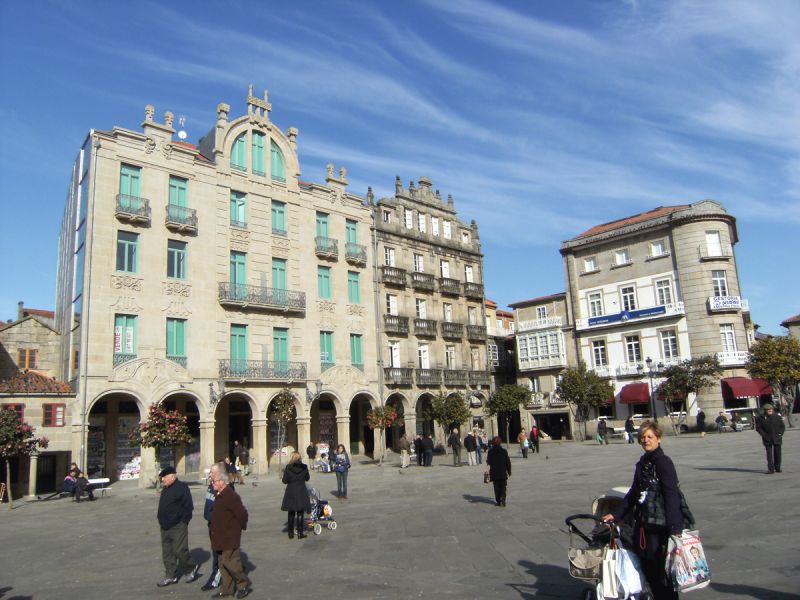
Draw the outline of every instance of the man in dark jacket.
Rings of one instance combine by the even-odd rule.
[[[159,474],[163,486],[160,495],[157,517],[161,530],[162,556],[166,577],[156,585],[162,587],[177,583],[183,574],[187,575],[186,582],[190,583],[199,577],[199,565],[195,564],[189,553],[188,546],[188,524],[192,517],[193,503],[190,491],[187,484],[177,479],[176,471],[173,467],[167,466]]]
[[[424,458],[423,464],[427,467],[432,466],[432,460],[434,448],[434,444],[430,434],[427,434],[422,440],[422,447]]]
[[[423,461],[424,453],[422,439],[422,435],[417,435],[414,440],[414,447],[418,466],[423,466]]]
[[[228,484],[228,477],[222,474],[225,467],[219,464],[211,481],[216,493],[211,522],[211,531],[212,549],[217,555],[221,577],[220,591],[215,597],[232,596],[235,588],[237,590],[236,597],[242,599],[252,592],[251,582],[245,573],[241,563],[240,549],[242,531],[247,528],[248,514],[238,494]]]
[[[487,454],[486,462],[488,467],[491,480],[493,484],[496,501],[496,506],[506,506],[506,497],[507,481],[511,476],[511,462],[507,451],[502,447],[501,438],[497,436],[492,439],[491,446]]]
[[[608,445],[608,428],[606,422],[602,419],[598,419],[597,429],[598,443]]]
[[[539,453],[540,451],[539,442],[540,444],[540,434],[537,423],[534,423],[531,429],[529,438],[531,447],[533,453]]]
[[[785,431],[785,425],[781,416],[775,413],[773,405],[768,403],[763,406],[764,414],[756,418],[755,428],[761,437],[766,450],[768,473],[781,472],[781,455],[782,437]]]
[[[468,457],[468,466],[477,466],[477,458],[476,454],[477,448],[477,441],[475,437],[471,431],[464,437],[464,447],[467,453]]]
[[[461,453],[462,443],[460,438],[458,429],[453,428],[451,435],[448,438],[448,446],[450,446],[452,450],[453,456],[453,466],[461,466]]]

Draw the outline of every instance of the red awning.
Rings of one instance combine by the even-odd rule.
[[[641,382],[626,384],[621,390],[619,396],[621,404],[637,404],[648,403],[650,399],[649,387],[647,383]]]
[[[726,378],[721,380],[721,386],[723,398],[727,399],[753,397],[758,397],[762,395],[772,395],[773,389],[766,380],[756,378],[736,377]]]

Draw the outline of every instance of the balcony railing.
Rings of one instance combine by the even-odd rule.
[[[589,367],[589,370],[594,371],[599,377],[608,378],[612,377],[614,372],[614,368],[609,366],[597,366]]]
[[[272,309],[284,311],[305,311],[306,305],[305,293],[281,289],[241,284],[232,284],[228,282],[219,283],[218,296],[220,304],[246,307],[250,306],[256,308]]]
[[[563,354],[554,356],[519,358],[519,366],[520,370],[540,369],[566,366],[566,356]]]
[[[346,261],[347,261],[353,264],[366,264],[367,260],[367,251],[366,246],[354,243],[348,242],[345,244],[346,252]]]
[[[437,323],[435,320],[416,318],[414,320],[414,329],[416,335],[429,336],[436,336],[437,332]]]
[[[555,393],[551,393],[548,402],[549,406],[554,407],[562,407],[567,405],[567,401],[561,398],[557,395]]]
[[[746,310],[749,311],[749,303],[739,296],[713,296],[708,298],[708,309],[712,312],[720,312]]]
[[[444,294],[459,295],[461,292],[461,283],[459,280],[448,278],[439,278],[440,292]]]
[[[115,216],[120,220],[134,222],[149,223],[151,218],[151,211],[148,199],[122,194],[116,195],[116,205]]]
[[[416,383],[420,386],[437,386],[441,385],[442,377],[442,369],[428,369],[418,368],[416,371]]]
[[[306,379],[307,370],[305,362],[243,360],[232,359],[220,359],[219,364],[219,377],[228,380],[253,381],[277,380],[284,381],[293,381]]]
[[[635,376],[643,374],[645,372],[644,367],[641,363],[636,364],[631,363],[627,364],[618,365],[615,369],[617,376]]]
[[[184,368],[187,368],[187,356],[180,356],[166,355],[167,360],[169,360],[179,365]]]
[[[559,316],[555,316],[551,317],[547,317],[539,319],[520,321],[518,327],[518,331],[522,332],[525,331],[533,330],[556,327],[561,327],[563,324],[563,317]]]
[[[461,338],[463,334],[463,324],[459,323],[447,322],[442,322],[441,325],[442,332],[442,336],[448,338]]]
[[[167,228],[174,231],[197,233],[198,221],[195,209],[171,204],[167,204],[166,211],[165,224]]]
[[[733,366],[744,365],[747,361],[749,353],[746,351],[734,351],[730,352],[720,352],[716,354],[716,356],[721,366]]]
[[[484,294],[484,287],[482,284],[470,282],[464,282],[464,293],[465,297],[477,299],[482,299]]]
[[[729,260],[733,255],[732,247],[728,245],[722,245],[718,247],[710,247],[706,244],[701,244],[698,248],[698,252],[700,259],[704,261],[711,260]]]
[[[384,332],[391,333],[409,334],[409,330],[408,317],[392,315],[384,315]]]
[[[117,367],[129,361],[137,359],[137,354],[123,353],[114,353],[113,358],[113,367]]]
[[[443,372],[444,385],[449,386],[463,386],[467,384],[468,378],[468,372],[465,370],[457,370],[445,369]]]
[[[412,285],[415,289],[419,289],[431,291],[434,291],[435,287],[435,279],[433,275],[419,272],[411,272],[411,281]]]
[[[544,406],[544,394],[541,392],[532,392],[531,397],[526,404],[526,408],[534,408],[532,409],[541,408]]]
[[[487,338],[487,330],[485,325],[466,325],[467,334],[467,338],[471,340],[479,340]]]
[[[332,238],[321,236],[315,236],[315,251],[317,256],[330,258],[334,258],[338,257],[338,240]]]
[[[389,367],[384,369],[384,374],[387,385],[411,385],[413,382],[413,368],[403,368]]]
[[[594,328],[614,326],[631,322],[651,320],[671,317],[685,314],[685,310],[683,300],[675,303],[604,315],[581,319],[576,319],[576,329],[579,330]]]
[[[389,266],[382,266],[382,280],[384,283],[402,286],[406,286],[406,270]]]
[[[479,371],[473,370],[469,372],[469,383],[472,385],[490,385],[491,379],[491,374],[487,371]]]

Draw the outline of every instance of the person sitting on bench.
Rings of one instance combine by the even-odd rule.
[[[80,502],[82,494],[87,492],[90,502],[95,500],[91,486],[89,484],[88,480],[76,465],[71,468],[71,469],[64,481],[64,491],[68,491],[69,482],[70,478],[72,481],[71,490],[74,496],[74,501]]]

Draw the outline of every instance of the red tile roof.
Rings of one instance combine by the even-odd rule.
[[[517,302],[507,305],[512,308],[515,308],[537,302],[545,301],[562,297],[565,297],[566,293],[565,292],[561,292],[555,294],[547,295]]]
[[[68,384],[42,374],[36,371],[27,370],[27,371],[18,372],[9,378],[4,379],[0,379],[0,393],[21,394],[29,395],[42,394],[73,394],[72,387]]]
[[[648,211],[595,226],[571,239],[578,239],[601,233],[633,224],[653,219],[684,209],[688,208],[692,205],[677,205],[673,206],[661,206]]]
[[[800,323],[800,314],[798,314],[788,318],[781,322],[781,326],[782,326],[786,327],[789,323],[790,324]]]
[[[53,318],[56,316],[54,311],[39,309],[27,308],[23,308],[23,316],[34,315],[41,316],[47,318]]]
[[[172,142],[172,144],[177,145],[179,145],[193,149],[197,149],[197,147],[193,144],[192,143],[181,140],[177,140]]]

